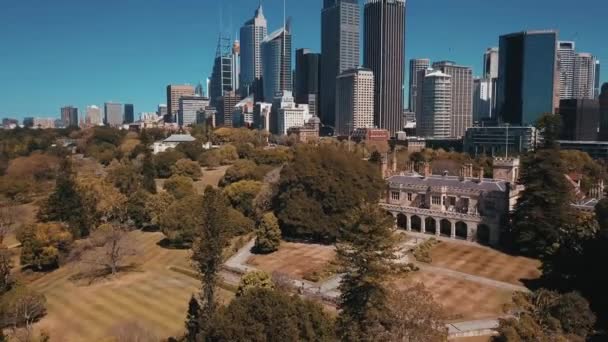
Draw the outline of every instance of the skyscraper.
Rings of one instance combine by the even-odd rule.
[[[134,105],[132,104],[125,104],[124,107],[124,123],[127,124],[133,123],[135,118],[134,115]]]
[[[375,77],[375,95],[374,99],[375,111],[375,124],[378,128],[387,129],[393,135],[403,129],[403,97],[404,73],[405,15],[406,11],[405,0],[370,0],[365,3],[364,12],[364,66],[372,70]]]
[[[358,0],[324,0],[321,16],[321,72],[320,95],[320,109],[321,121],[327,126],[335,126],[336,94],[336,79],[343,71],[358,67],[360,63],[360,10]]]
[[[573,84],[573,99],[594,99],[595,95],[595,87],[596,79],[595,75],[596,71],[596,58],[588,53],[578,53],[575,57],[574,65]]]
[[[554,113],[559,104],[559,77],[556,77],[556,61],[557,31],[530,31],[500,36],[498,89],[497,94],[497,113],[501,122],[517,125],[523,125],[534,124],[545,113]]]
[[[560,99],[570,99],[574,98],[573,82],[574,78],[575,56],[576,56],[575,47],[575,42],[571,41],[558,41],[557,60],[557,65],[559,74],[560,86]]]
[[[443,73],[451,76],[452,109],[451,122],[452,137],[463,137],[467,129],[472,127],[473,115],[473,83],[472,68],[470,67],[457,65],[453,62],[449,61],[440,61],[433,64],[433,69],[441,71]]]
[[[235,70],[233,46],[230,38],[220,35],[218,42],[209,88],[209,98],[212,106],[217,107],[218,102],[220,97],[222,97],[226,91],[236,91],[236,84],[234,84],[234,74]]]
[[[599,140],[604,141],[608,141],[608,83],[604,83],[602,86],[600,96],[599,94],[600,116],[600,127]]]
[[[87,106],[86,111],[85,125],[96,126],[100,125],[104,122],[103,121],[101,113],[101,109],[98,106],[94,105],[89,105],[91,106]]]
[[[179,111],[177,123],[182,127],[185,127],[190,125],[197,124],[197,117],[198,113],[204,111],[209,105],[209,99],[204,97],[198,96],[182,96],[179,101]]]
[[[493,101],[494,97],[492,91],[495,87],[495,83],[486,78],[475,78],[473,82],[473,122],[479,122],[493,118]]]
[[[190,85],[167,85],[167,114],[165,117],[165,122],[174,122],[177,117],[179,110],[179,99],[183,96],[193,96],[195,92],[194,87]]]
[[[452,76],[437,70],[430,72],[420,79],[422,90],[420,94],[422,106],[421,111],[422,114],[417,122],[417,134],[424,137],[443,138],[447,138],[452,137],[452,98]],[[421,71],[420,76],[425,75]]]
[[[600,75],[601,77],[600,70],[600,61],[598,60],[596,60],[595,77],[595,98],[598,98],[600,94]]]
[[[226,91],[222,97],[220,97],[219,102],[218,110],[216,120],[216,125],[218,126],[233,127],[233,114],[236,106],[239,102],[241,98],[236,92],[232,91]]]
[[[61,119],[63,123],[64,127],[77,127],[79,126],[78,117],[78,109],[72,106],[61,107]]]
[[[124,120],[123,112],[123,108],[122,104],[118,103],[113,103],[109,102],[104,104],[105,121],[104,121],[107,126],[114,127],[122,127]]]
[[[498,78],[499,56],[499,48],[495,47],[490,47],[492,48],[488,48],[484,54],[483,74],[483,78],[490,79],[494,79]]]
[[[261,4],[255,12],[254,17],[246,22],[240,29],[241,55],[241,62],[240,83],[243,96],[248,95],[254,91],[254,86],[255,82],[260,80],[262,76],[262,67],[261,44],[264,39],[267,35],[267,22],[264,16]]]
[[[290,25],[285,25],[285,27],[279,29],[266,37],[261,44],[262,60],[262,67],[263,89],[265,102],[272,102],[275,96],[279,93],[286,91],[292,91],[292,69],[291,65],[292,47],[292,38]]]
[[[318,115],[319,92],[320,62],[321,54],[313,53],[307,49],[297,49],[296,52],[295,100],[299,104],[308,104],[310,113],[313,117]]]
[[[360,128],[372,128],[374,124],[374,76],[372,70],[361,68],[347,70],[340,74],[337,79],[336,104],[336,114],[335,135],[347,136],[351,134],[353,130]]]
[[[232,47],[232,56],[231,60],[232,64],[232,88],[235,92],[240,90],[240,79],[239,81],[241,66],[241,52],[240,43],[238,40],[234,40]]]
[[[418,92],[418,83],[419,81],[417,77],[419,71],[427,69],[430,67],[430,59],[410,59],[409,80],[409,102],[408,100],[409,108],[410,112],[416,112],[416,99]]]

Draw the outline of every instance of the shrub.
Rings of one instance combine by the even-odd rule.
[[[281,232],[278,221],[277,217],[272,213],[266,213],[263,217],[257,229],[256,233],[257,237],[255,242],[254,251],[257,253],[266,254],[271,253],[277,251],[280,245],[281,241]]]
[[[174,175],[188,177],[195,181],[199,180],[202,176],[201,168],[199,164],[188,159],[181,159],[176,162],[176,164],[171,168],[173,176]]]
[[[175,175],[168,179],[164,184],[164,189],[178,200],[188,196],[194,195],[195,193],[194,187],[192,179],[187,177]]]

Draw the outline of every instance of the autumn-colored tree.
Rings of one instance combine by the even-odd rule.
[[[120,162],[115,160],[107,167],[107,180],[111,183],[122,193],[126,195],[134,193],[141,187],[143,179],[138,168],[129,160],[124,160]]]
[[[156,183],[156,169],[153,157],[150,151],[146,150],[143,161],[142,166],[142,185],[145,190],[152,194],[156,194],[157,190]]]
[[[159,225],[160,219],[167,210],[171,204],[175,201],[175,198],[170,194],[166,192],[160,192],[150,197],[145,206],[145,210],[147,215],[150,219],[150,223],[154,226]]]
[[[163,186],[166,191],[178,200],[195,194],[194,184],[191,178],[183,176],[175,175],[165,181],[164,186]]]
[[[174,175],[188,177],[195,181],[199,180],[202,176],[201,169],[199,163],[192,161],[188,159],[179,159],[176,163],[172,168],[172,174]]]
[[[242,212],[246,217],[254,217],[254,200],[263,187],[263,183],[258,181],[244,180],[225,186],[224,192],[234,208]]]
[[[61,259],[66,256],[70,249],[73,241],[73,236],[64,225],[57,223],[36,223],[23,226],[19,228],[16,235],[17,239],[22,244],[21,253],[21,264],[24,266],[29,266],[38,271],[52,269],[58,267]]]
[[[202,218],[200,213],[202,209],[204,201],[204,197],[199,195],[191,195],[177,200],[172,203],[160,217],[159,222],[159,228],[173,245],[179,247],[181,246],[190,247],[195,238],[200,227]]]
[[[253,289],[263,288],[264,289],[274,289],[274,284],[270,275],[263,271],[253,271],[249,272],[242,277],[237,291],[237,297],[243,296],[249,291]]]
[[[281,241],[281,232],[277,217],[271,212],[264,214],[256,230],[256,238],[254,248],[254,252],[262,254],[266,254],[274,252],[279,249]]]

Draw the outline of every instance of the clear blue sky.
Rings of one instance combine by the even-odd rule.
[[[196,83],[210,74],[219,29],[230,32],[235,35],[240,25],[252,15],[259,0],[0,0],[0,117],[58,116],[61,105],[74,104],[82,110],[88,104],[102,105],[106,101],[134,103],[136,112],[155,110],[158,103],[165,103],[165,86],[170,83]],[[434,60],[448,59],[474,67],[475,74],[480,74],[482,56],[486,47],[497,46],[499,34],[531,29],[558,29],[562,40],[576,39],[578,51],[594,53],[605,65],[602,80],[608,82],[608,47],[606,18],[608,0],[499,0],[408,0],[406,39],[406,58],[428,57]],[[320,11],[323,0],[287,0],[287,14],[293,16],[294,48],[307,47],[318,51],[320,47]],[[270,32],[281,25],[283,14],[283,0],[262,0]]]

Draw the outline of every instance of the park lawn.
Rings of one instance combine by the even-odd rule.
[[[456,342],[491,342],[492,338],[491,336],[476,336],[474,337],[468,337],[456,338],[449,341]]]
[[[124,323],[137,323],[162,338],[181,335],[184,330],[184,322],[190,297],[200,289],[200,282],[192,277],[170,270],[171,266],[189,267],[189,251],[164,249],[156,244],[165,237],[159,233],[145,233],[137,231],[133,233],[143,251],[137,258],[138,268],[135,272],[119,275],[117,279],[101,281],[87,286],[78,284],[69,279],[78,271],[68,265],[37,280],[30,284],[32,288],[44,294],[47,300],[48,313],[36,327],[50,332],[53,341],[98,341],[109,337],[113,328]],[[234,294],[220,289],[221,300],[226,303],[230,301]]]
[[[213,187],[218,187],[220,181],[224,176],[228,168],[230,168],[230,165],[225,165],[212,169],[206,168],[202,168],[203,177],[199,181],[195,182],[195,187],[199,193],[203,193],[205,188],[209,185]]]
[[[447,242],[443,242],[432,249],[431,253],[432,261],[432,265],[494,280],[508,283],[516,285],[524,286],[523,280],[531,280],[539,278],[541,274],[540,270],[541,262],[537,260],[523,257],[509,255],[500,251],[484,247],[479,247],[462,244]]]
[[[321,245],[285,242],[282,242],[278,251],[267,255],[257,255],[250,258],[247,263],[270,274],[275,272],[284,274],[292,278],[302,279],[316,272],[321,274],[326,268],[331,267],[332,262],[336,257],[336,253],[334,247]]]
[[[499,317],[504,314],[503,309],[505,305],[511,302],[513,292],[499,289],[469,281],[427,271],[416,271],[408,274],[392,282],[399,289],[406,289],[418,283],[422,283],[433,295],[435,301],[443,307],[448,322],[456,322],[487,319]]]

